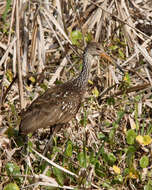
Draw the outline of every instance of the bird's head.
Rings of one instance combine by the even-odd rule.
[[[94,42],[90,42],[85,49],[85,53],[86,52],[92,55],[93,56],[99,55],[104,52],[104,51],[100,43]]]
[[[90,42],[86,47],[84,51],[85,54],[89,54],[91,56],[99,56],[104,59],[110,61],[108,62],[113,62],[113,61],[109,55],[105,53],[105,52],[101,44],[96,42]]]

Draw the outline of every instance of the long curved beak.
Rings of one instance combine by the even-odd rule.
[[[113,61],[111,57],[104,52],[101,52],[100,54],[100,58],[101,57],[109,61],[109,62],[113,63]]]
[[[116,61],[107,54],[104,52],[102,52],[99,54],[101,58],[105,58],[104,59],[109,61],[112,65],[116,65],[116,66],[124,75],[124,72],[122,68],[116,63]]]

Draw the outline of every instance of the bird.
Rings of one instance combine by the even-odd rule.
[[[43,128],[51,127],[55,126],[55,129],[60,129],[63,125],[68,123],[71,119],[75,117],[81,106],[82,101],[84,97],[84,95],[87,90],[88,81],[92,63],[93,63],[94,57],[101,54],[104,54],[104,51],[100,43],[94,42],[90,42],[86,47],[84,50],[83,55],[83,62],[82,69],[78,76],[75,78],[68,81],[64,83],[53,86],[47,89],[46,92],[33,101],[31,104],[22,115],[20,124],[19,129],[19,134],[24,135],[26,135],[30,133],[37,132],[38,129]]]

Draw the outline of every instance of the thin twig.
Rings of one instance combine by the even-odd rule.
[[[18,79],[19,93],[20,99],[21,109],[25,108],[24,107],[24,103],[23,92],[23,88],[22,73],[21,63],[20,60],[21,60],[20,57],[20,36],[19,31],[20,33],[20,29],[19,26],[20,28],[19,15],[19,0],[17,0],[16,3],[16,27],[17,43],[17,61],[18,71],[18,75],[19,81]]]
[[[3,94],[2,101],[2,106],[8,93],[15,82],[17,78],[17,74],[13,79],[10,85],[9,86]]]
[[[128,88],[124,90],[121,90],[113,94],[112,97],[118,96],[124,94],[125,93],[126,94],[137,91],[142,90],[148,87],[150,87],[150,83],[145,83],[141,85],[138,85]]]

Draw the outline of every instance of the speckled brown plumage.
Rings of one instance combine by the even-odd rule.
[[[85,48],[83,56],[83,67],[81,72],[78,77],[72,80],[67,82],[60,85],[57,85],[48,89],[45,93],[37,98],[27,109],[24,113],[21,119],[21,123],[19,129],[20,133],[22,134],[26,134],[31,133],[36,131],[40,128],[45,128],[51,126],[64,124],[71,120],[76,114],[80,108],[84,93],[85,93],[87,85],[91,66],[94,56],[99,54],[101,51],[100,45],[97,43],[91,43]]]

